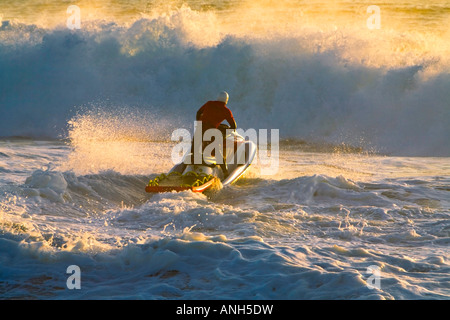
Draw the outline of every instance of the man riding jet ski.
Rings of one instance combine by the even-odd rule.
[[[190,164],[199,164],[204,163],[203,158],[203,151],[212,141],[204,141],[203,138],[206,131],[210,129],[219,129],[219,125],[224,138],[225,136],[225,126],[221,125],[222,121],[226,120],[230,124],[229,129],[235,130],[237,127],[236,122],[231,111],[227,106],[229,96],[227,92],[222,91],[215,101],[208,101],[196,112],[196,121],[201,121],[201,137],[199,133],[195,134],[191,148],[192,152],[190,160]],[[216,163],[219,164],[223,172],[224,178],[229,175],[226,160],[222,151],[223,147],[221,142],[219,150],[220,154],[211,154],[216,157]],[[196,143],[195,139],[201,139],[201,141]],[[201,163],[197,160],[201,159]]]
[[[196,116],[197,126],[191,148],[184,156],[182,161],[174,166],[167,174],[162,174],[149,182],[146,191],[151,193],[156,192],[165,192],[190,190],[194,192],[203,192],[220,182],[223,187],[238,180],[250,166],[256,154],[256,146],[254,142],[247,140],[236,132],[237,127],[232,113],[227,104],[229,97],[225,91],[219,94],[217,100],[205,103],[197,112]],[[228,122],[230,126],[220,123],[225,120]]]

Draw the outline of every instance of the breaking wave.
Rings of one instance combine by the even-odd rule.
[[[365,30],[348,27],[329,29],[301,25],[256,33],[234,30],[224,25],[215,11],[197,11],[184,6],[169,12],[144,16],[127,25],[106,21],[86,21],[80,30],[72,31],[60,26],[48,28],[17,22],[3,21],[0,30],[0,136],[26,136],[36,138],[65,138],[74,119],[79,119],[80,110],[101,108],[102,120],[107,113],[119,119],[124,110],[138,118],[139,127],[144,128],[142,119],[149,119],[146,136],[162,136],[169,140],[166,127],[192,127],[196,110],[207,100],[214,99],[217,92],[226,89],[230,94],[230,105],[241,128],[280,128],[280,137],[331,143],[342,143],[397,155],[450,155],[450,91],[450,77],[448,57],[435,41],[387,30],[375,35]]]

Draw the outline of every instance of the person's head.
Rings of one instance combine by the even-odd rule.
[[[227,104],[229,97],[228,93],[224,91],[223,91],[219,93],[217,100],[218,101],[225,102],[223,103]]]

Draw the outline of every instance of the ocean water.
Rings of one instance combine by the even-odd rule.
[[[450,80],[449,39],[450,7],[447,1],[390,1],[380,4],[381,28],[372,30],[367,25],[369,1],[134,1],[79,1],[81,29],[67,29],[69,1],[5,1],[0,1],[0,258],[0,299],[448,299],[450,295],[449,275],[450,211]],[[241,129],[280,129],[279,159],[276,173],[267,174],[259,157],[246,175],[232,186],[206,195],[187,192],[150,195],[143,190],[149,180],[173,167],[171,134],[177,127],[192,130],[195,111],[222,90],[230,92],[230,106]],[[79,266],[81,289],[70,289],[68,267]]]

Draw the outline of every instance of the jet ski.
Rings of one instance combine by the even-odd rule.
[[[216,188],[220,188],[231,184],[237,181],[249,168],[255,157],[257,148],[255,143],[246,139],[233,130],[229,130],[229,125],[221,124],[218,129],[222,132],[223,140],[223,152],[229,174],[225,176],[220,165],[217,162],[214,156],[208,158],[204,157],[201,164],[189,164],[192,154],[191,150],[188,150],[180,163],[176,164],[168,173],[160,175],[149,182],[145,189],[147,193],[176,192],[191,190],[189,191],[201,193]]]

